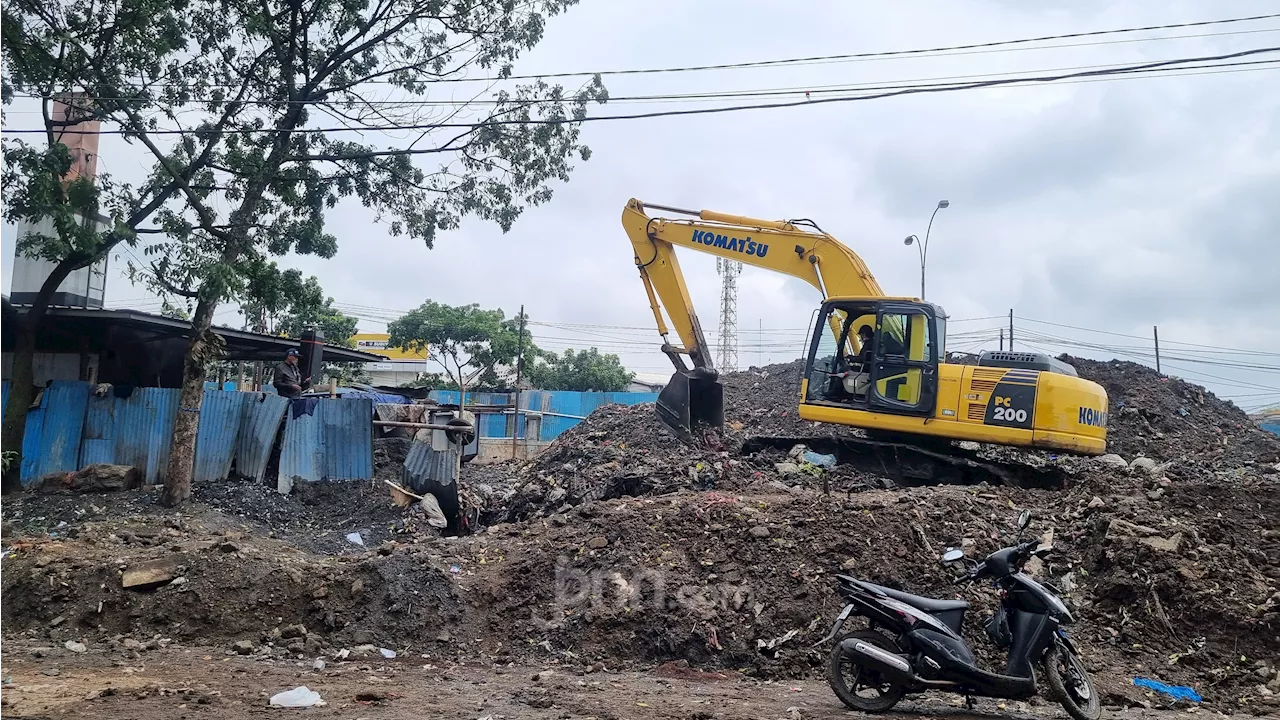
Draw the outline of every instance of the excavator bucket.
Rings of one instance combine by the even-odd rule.
[[[662,421],[684,440],[692,441],[696,429],[706,426],[720,427],[724,424],[723,405],[723,387],[715,371],[698,368],[688,372],[675,372],[659,396],[656,403],[657,413]]]

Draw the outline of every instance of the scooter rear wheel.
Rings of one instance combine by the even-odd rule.
[[[828,683],[839,699],[851,709],[869,713],[885,712],[897,704],[904,694],[906,688],[884,678],[875,670],[863,667],[854,660],[846,657],[841,650],[840,644],[844,639],[855,638],[895,654],[900,651],[893,642],[878,632],[871,630],[859,630],[845,635],[837,640],[830,654],[828,672]]]
[[[1098,720],[1101,714],[1100,701],[1096,688],[1087,670],[1077,656],[1056,641],[1050,648],[1045,657],[1046,680],[1052,694],[1074,720]]]

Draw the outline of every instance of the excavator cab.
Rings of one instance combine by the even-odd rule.
[[[938,305],[909,299],[832,298],[820,308],[807,359],[803,403],[840,406],[899,414],[929,416],[934,412],[938,388],[938,365],[944,355],[945,313]]]

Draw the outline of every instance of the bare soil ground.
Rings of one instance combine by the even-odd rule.
[[[762,681],[731,673],[706,673],[673,663],[639,671],[585,670],[553,665],[513,665],[461,664],[418,656],[327,661],[325,669],[315,669],[311,661],[254,660],[231,655],[221,649],[170,645],[135,657],[93,649],[83,654],[10,641],[5,644],[0,710],[5,718],[95,717],[104,720],[155,720],[161,718],[236,719],[293,712],[268,707],[270,695],[304,685],[320,694],[327,705],[296,712],[308,718],[420,719],[429,718],[482,720],[588,718],[616,720],[651,720],[658,718],[710,720],[803,719],[852,717],[820,680]],[[885,718],[967,720],[1066,718],[1065,714],[1046,699],[1017,702],[979,701],[973,711],[964,709],[961,698],[928,695],[907,700]],[[1106,713],[1106,717],[1147,720],[1188,716],[1185,711],[1131,708]],[[1194,717],[1216,717],[1218,713],[1201,709]]]

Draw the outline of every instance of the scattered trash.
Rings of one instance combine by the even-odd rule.
[[[1169,685],[1163,682],[1142,677],[1135,677],[1132,683],[1136,686],[1143,687],[1169,696],[1178,700],[1185,700],[1197,703],[1202,702],[1202,697],[1192,687]]]
[[[450,572],[454,574],[460,574],[462,571],[461,566],[455,563],[456,564],[451,564],[450,568]]]
[[[769,640],[757,639],[757,649],[760,653],[770,657],[774,657],[779,647],[794,638],[799,634],[799,630],[793,629],[783,635]]]
[[[85,653],[87,650],[87,646],[83,643],[70,640],[64,643],[64,647],[68,650],[75,653]]]
[[[291,690],[278,693],[270,698],[269,705],[275,707],[298,708],[325,706],[325,702],[319,694],[305,686],[300,686]]]
[[[805,451],[802,456],[803,461],[817,466],[829,469],[836,465],[836,456],[832,454],[824,454],[811,451]]]
[[[325,670],[327,665],[325,660],[322,658],[318,658],[313,662],[312,669],[317,671],[321,671]]]
[[[365,544],[362,535],[358,532],[352,532],[345,536],[346,540],[351,543],[363,547]]]
[[[397,653],[393,650],[388,649],[384,648],[379,648],[379,651],[382,656],[387,659],[393,659],[397,657]]]

